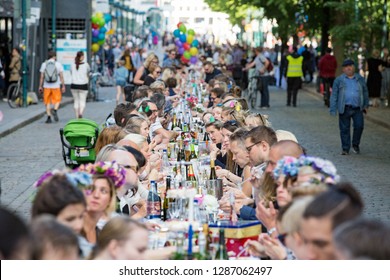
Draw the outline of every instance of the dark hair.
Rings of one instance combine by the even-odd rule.
[[[1,223],[0,232],[0,255],[5,259],[17,259],[17,254],[21,247],[29,244],[30,237],[30,233],[28,228],[26,224],[18,216],[6,209],[0,206],[0,219]]]
[[[81,204],[86,205],[85,197],[81,190],[74,186],[67,180],[66,175],[62,174],[55,174],[44,182],[39,188],[36,196],[33,203],[32,208],[32,216],[33,218],[41,214],[50,214],[56,216],[67,206],[73,204]]]
[[[126,150],[134,156],[138,164],[138,167],[141,168],[145,166],[147,162],[147,161],[144,155],[138,150],[130,146],[123,146]]]
[[[128,101],[133,102],[139,99],[146,98],[148,97],[148,92],[150,89],[150,87],[145,85],[141,85],[143,86],[138,87],[132,95],[130,100]]]
[[[381,221],[364,218],[358,218],[351,221],[346,222],[337,227],[334,231],[334,240],[338,249],[347,253],[348,255],[348,259],[353,259],[368,258],[374,260],[390,260],[390,226]]]
[[[220,121],[216,120],[218,121],[213,122],[209,122],[205,124],[205,128],[207,128],[211,126],[213,126],[218,129],[221,129],[222,128],[224,123]]]
[[[325,216],[330,216],[332,223],[332,229],[333,229],[345,221],[350,220],[360,215],[363,209],[363,202],[359,194],[351,183],[343,182],[345,183],[339,183],[333,186],[330,186],[329,190],[318,195],[307,207],[303,215],[304,220],[312,217],[317,218],[321,218]]]
[[[210,90],[210,93],[215,93],[217,97],[217,98],[221,98],[224,93],[225,93],[223,89],[221,88],[214,88]]]
[[[84,54],[82,51],[78,51],[75,58],[75,63],[77,71],[79,69],[79,65],[82,64],[81,57],[85,55]]]
[[[237,120],[229,120],[231,121],[226,121],[223,125],[221,129],[223,128],[229,130],[231,132],[233,132],[239,128],[242,127],[241,123],[236,121]]]
[[[72,250],[78,251],[78,239],[76,235],[72,230],[72,229],[62,224],[56,220],[53,216],[49,215],[43,215],[33,220],[31,227],[31,231],[33,240],[32,245],[33,243],[32,259],[39,260],[43,259],[44,254],[46,250],[50,249],[51,250],[68,252]]]
[[[50,59],[54,57],[56,57],[56,52],[54,51],[49,51],[48,55],[48,59]]]
[[[159,109],[164,108],[166,100],[165,102],[165,96],[163,94],[159,93],[154,93],[154,95],[150,98],[153,103],[155,103],[155,104]]]
[[[175,88],[177,86],[177,82],[176,78],[171,77],[167,79],[166,82],[166,86],[169,88]]]
[[[255,143],[260,141],[264,141],[268,143],[270,147],[271,146],[277,142],[277,139],[275,131],[272,128],[264,126],[259,126],[252,128],[248,133],[246,137],[249,138],[252,143]]]
[[[114,110],[114,117],[115,121],[118,126],[123,127],[126,125],[127,116],[129,115],[131,111],[132,111],[137,107],[133,104],[131,103],[123,104],[125,103],[121,103],[117,105]]]

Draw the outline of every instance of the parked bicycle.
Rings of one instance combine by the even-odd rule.
[[[17,83],[14,83],[10,85],[7,91],[8,101],[9,106],[12,108],[22,107],[23,105],[22,87],[23,83],[22,84],[22,79],[19,79]]]

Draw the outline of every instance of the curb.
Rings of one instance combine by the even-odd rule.
[[[368,114],[364,116],[366,120],[378,125],[379,125],[387,129],[390,129],[390,124],[383,121],[377,118],[372,117],[368,111]],[[314,93],[315,89],[307,88],[303,87],[302,90],[310,94],[319,100],[323,101],[322,100],[321,95],[318,94],[320,93],[315,92]]]
[[[43,117],[46,113],[45,111],[36,114],[29,118],[19,123],[14,126],[4,130],[0,132],[0,138],[4,137],[29,124]],[[61,106],[59,107],[64,107],[69,104],[73,103],[73,99],[65,101],[59,105]]]

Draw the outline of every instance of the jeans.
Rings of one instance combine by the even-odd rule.
[[[261,85],[259,89],[260,91],[261,96],[260,103],[260,107],[270,107],[269,102],[269,90],[268,86],[269,82],[269,77],[267,76],[262,76],[260,77],[261,81]],[[257,99],[258,101],[258,98]]]
[[[346,106],[343,114],[339,114],[339,125],[342,148],[343,151],[349,151],[351,147],[351,136],[350,136],[351,118],[353,121],[353,129],[352,146],[359,146],[364,126],[364,121],[363,112],[357,107]]]

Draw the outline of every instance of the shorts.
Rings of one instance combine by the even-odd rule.
[[[44,88],[43,93],[43,100],[45,105],[52,104],[60,103],[61,101],[62,96],[61,89],[59,88]]]
[[[126,86],[126,81],[124,80],[116,80],[116,85],[119,86],[123,87]]]

